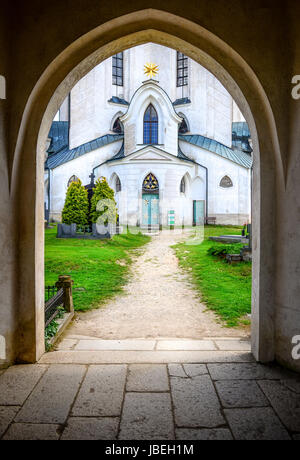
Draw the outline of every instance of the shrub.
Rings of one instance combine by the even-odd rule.
[[[207,251],[208,254],[214,256],[225,257],[226,254],[235,254],[239,253],[243,245],[241,244],[221,244],[210,247]]]
[[[91,210],[90,217],[92,222],[95,223],[100,221],[100,223],[107,225],[107,223],[116,223],[117,219],[117,212],[116,203],[114,199],[114,189],[110,188],[106,179],[107,178],[102,177],[96,181],[95,187],[93,191],[94,193],[91,202]],[[103,202],[99,210],[97,206],[100,200]],[[101,218],[99,221],[99,217]]]
[[[64,207],[62,213],[62,222],[69,225],[74,223],[80,225],[88,225],[88,209],[89,207],[87,191],[79,179],[78,181],[72,182],[68,188],[65,201]]]

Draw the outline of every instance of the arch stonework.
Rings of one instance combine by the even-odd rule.
[[[150,41],[178,49],[205,67],[217,77],[237,102],[249,125],[252,136],[254,153],[253,194],[254,207],[253,212],[253,269],[252,350],[256,359],[265,362],[276,358],[290,366],[296,368],[298,364],[289,360],[287,338],[288,324],[284,334],[275,328],[276,264],[276,223],[277,211],[281,212],[279,204],[274,198],[284,191],[286,174],[286,161],[280,148],[276,124],[268,96],[255,73],[240,54],[213,33],[196,23],[164,11],[148,9],[133,12],[108,21],[82,35],[56,56],[44,70],[39,79],[34,81],[17,132],[13,161],[10,165],[10,178],[15,224],[20,230],[17,235],[19,253],[18,262],[19,285],[18,296],[20,300],[18,314],[19,319],[18,344],[10,355],[24,362],[35,362],[44,351],[44,314],[43,269],[44,257],[43,244],[43,169],[45,143],[52,120],[58,108],[72,87],[93,67],[110,56],[129,47]],[[282,346],[276,348],[275,337]]]

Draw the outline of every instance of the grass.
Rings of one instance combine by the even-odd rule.
[[[224,226],[206,226],[205,231],[205,238],[203,242],[194,246],[181,243],[174,246],[179,262],[182,267],[191,271],[193,281],[197,290],[201,295],[201,300],[206,304],[208,309],[215,311],[220,318],[225,321],[226,327],[235,327],[239,325],[246,325],[251,322],[244,318],[246,314],[251,312],[251,263],[247,262],[243,262],[230,265],[225,260],[218,257],[209,255],[207,251],[211,246],[215,246],[222,243],[217,243],[208,239],[209,236],[214,236],[230,234],[241,234],[242,227]],[[239,253],[240,245],[236,245],[237,253]]]
[[[101,306],[104,302],[121,292],[127,280],[132,257],[138,250],[150,240],[150,238],[141,234],[127,234],[117,235],[109,240],[56,239],[56,227],[45,231],[45,285],[53,285],[57,280],[59,275],[70,275],[74,281],[73,292],[74,306],[76,311],[84,311]]]

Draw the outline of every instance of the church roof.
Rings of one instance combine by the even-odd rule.
[[[179,135],[179,140],[184,141],[212,152],[225,158],[247,168],[251,168],[252,164],[252,157],[248,154],[240,150],[234,150],[215,140],[205,137],[201,135]]]
[[[52,153],[48,150],[49,155],[45,165],[46,168],[53,169],[65,163],[75,159],[81,156],[104,146],[123,139],[123,134],[108,134],[81,145],[70,150],[68,145],[64,148]],[[48,136],[50,137],[51,130]]]
[[[118,96],[112,96],[111,99],[108,100],[108,102],[118,104],[125,105],[129,106],[129,104],[125,99],[117,97]]]
[[[46,168],[53,169],[63,164],[73,160],[85,154],[114,142],[123,140],[120,150],[111,158],[106,162],[116,161],[124,158],[124,134],[108,134],[69,150],[69,126],[68,122],[53,122],[49,134],[51,141],[48,151],[48,158],[45,165]],[[247,168],[251,168],[252,164],[252,160],[251,156],[240,148],[238,150],[230,148],[216,141],[200,135],[179,135],[179,141],[184,141],[212,152],[230,160]],[[250,132],[246,123],[241,122],[232,124],[238,129],[238,133],[244,135]],[[194,161],[185,155],[179,147],[178,150],[178,158],[187,161]]]
[[[249,143],[249,140],[251,136],[249,128],[247,123],[245,122],[233,122],[232,125],[232,146],[236,149],[241,150],[247,153],[251,153],[252,149]]]
[[[192,103],[191,102],[191,100],[187,97],[182,98],[177,99],[173,102],[173,106],[181,105],[186,104]]]
[[[69,123],[66,121],[54,121],[51,126],[50,131],[48,136],[51,140],[50,145],[48,149],[48,153],[50,154],[52,153],[56,153],[68,147],[69,143]]]

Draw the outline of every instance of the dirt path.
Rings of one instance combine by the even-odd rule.
[[[207,337],[247,337],[249,334],[248,330],[240,329],[229,329],[222,326],[213,312],[205,311],[205,307],[199,300],[199,296],[189,281],[189,275],[184,273],[179,266],[171,246],[182,239],[182,235],[176,236],[164,231],[158,236],[153,236],[151,241],[146,247],[142,255],[136,258],[132,266],[132,276],[123,294],[110,301],[100,309],[78,314],[76,319],[68,329],[65,337],[71,335],[81,335],[109,339],[169,337],[191,338],[195,339]]]

